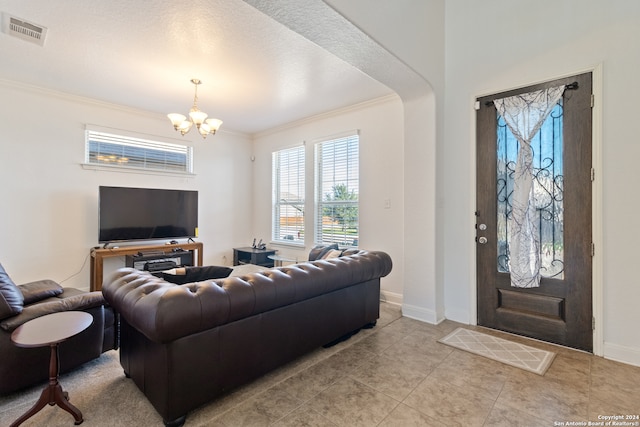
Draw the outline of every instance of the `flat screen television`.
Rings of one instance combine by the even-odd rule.
[[[105,243],[122,241],[145,240],[154,240],[197,237],[198,219],[198,191],[99,186],[99,243]]]

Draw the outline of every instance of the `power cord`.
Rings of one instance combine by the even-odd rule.
[[[88,253],[84,260],[82,265],[79,271],[72,275],[59,282],[59,284],[61,284],[69,280],[74,277],[79,275],[84,269],[86,265],[88,259],[90,255],[90,253]]]

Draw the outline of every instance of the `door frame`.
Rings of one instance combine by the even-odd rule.
[[[576,71],[535,82],[524,83],[510,88],[497,88],[481,94],[474,94],[469,105],[475,106],[476,99],[495,93],[499,93],[584,73],[592,73],[592,89],[594,100],[592,111],[592,166],[595,171],[595,178],[592,184],[592,238],[595,248],[592,264],[592,311],[595,322],[593,333],[593,354],[603,357],[604,349],[604,324],[603,287],[604,280],[603,271],[603,250],[604,246],[603,223],[603,178],[602,147],[603,83],[602,62],[591,68]],[[477,325],[477,279],[476,258],[477,246],[475,242],[476,233],[475,226],[477,220],[475,216],[476,190],[476,144],[477,140],[476,129],[476,109],[471,107],[471,141],[470,145],[472,172],[470,179],[472,191],[470,203],[471,208],[469,214],[469,243],[473,248],[470,261],[471,280],[470,287],[470,324]]]

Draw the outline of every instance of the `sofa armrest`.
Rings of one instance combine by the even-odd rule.
[[[102,294],[99,290],[93,292],[85,293],[67,298],[62,298],[56,301],[49,301],[24,307],[23,311],[19,315],[3,320],[0,324],[0,328],[8,332],[15,330],[19,326],[30,320],[52,313],[77,310],[84,310],[104,305],[105,302]]]
[[[19,285],[18,287],[24,296],[24,304],[25,306],[44,299],[57,296],[63,293],[63,289],[59,284],[52,280],[45,279]]]
[[[123,268],[118,270],[103,282],[102,291],[106,301],[124,320],[151,340],[160,343],[167,342],[225,323],[229,317],[229,302],[224,290],[212,280],[203,282],[180,285],[168,282],[149,273],[131,268]]]

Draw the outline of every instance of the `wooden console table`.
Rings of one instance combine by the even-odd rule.
[[[159,250],[166,252],[168,257],[173,249],[181,249],[194,252],[194,260],[196,266],[202,266],[203,260],[203,244],[200,242],[192,242],[188,243],[128,246],[108,248],[95,247],[90,250],[90,291],[100,291],[102,287],[104,258],[119,257],[130,255],[135,255],[141,252]]]

